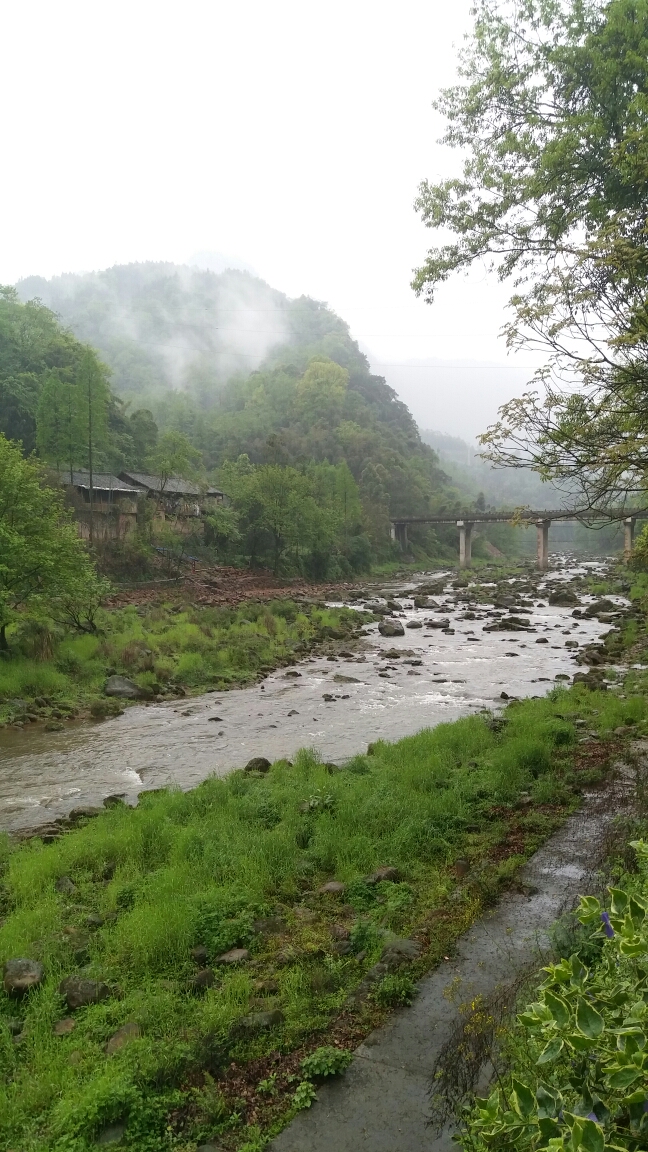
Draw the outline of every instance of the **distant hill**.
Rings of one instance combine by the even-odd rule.
[[[537,474],[527,470],[494,468],[479,456],[481,448],[460,438],[429,429],[421,432],[422,440],[434,449],[444,470],[449,473],[456,484],[471,494],[472,498],[482,492],[485,504],[498,508],[515,508],[523,505],[537,509],[565,507],[567,501],[566,494],[550,484],[543,483]]]
[[[230,269],[218,274],[200,268],[153,262],[116,266],[100,272],[64,274],[48,280],[34,275],[16,284],[20,300],[41,299],[79,339],[96,347],[112,370],[112,386],[119,395],[141,402],[172,390],[185,390],[208,401],[234,373],[250,373],[278,346],[304,344],[318,340],[325,329],[329,334],[337,319],[329,310],[303,298],[293,301],[249,272]],[[347,328],[338,320],[341,333]]]

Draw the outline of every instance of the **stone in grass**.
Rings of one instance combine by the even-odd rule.
[[[70,1017],[67,1017],[56,1022],[53,1027],[53,1033],[57,1036],[65,1036],[70,1034],[74,1030],[76,1023],[74,1019]]]
[[[419,957],[421,950],[421,945],[415,940],[406,938],[391,941],[384,949],[381,958],[381,962],[387,965],[390,969],[398,967],[401,963],[410,963]]]
[[[234,948],[219,956],[215,961],[217,964],[228,965],[237,964],[249,960],[250,954],[248,950],[244,948]]]
[[[13,997],[20,997],[42,982],[44,975],[44,969],[42,963],[26,958],[16,958],[5,961],[3,972],[3,986],[6,993]]]
[[[5,1019],[5,1023],[12,1037],[17,1037],[23,1032],[23,1020],[16,1017],[10,1017]]]
[[[261,918],[253,921],[252,926],[252,930],[256,933],[264,935],[271,935],[280,933],[284,931],[286,927],[285,922],[281,917],[273,917]]]
[[[108,1125],[99,1131],[95,1139],[96,1146],[106,1146],[120,1143],[123,1139],[126,1133],[127,1123],[122,1121]]]
[[[104,982],[79,977],[71,976],[66,978],[60,983],[58,991],[64,998],[70,1011],[96,1003],[110,996],[110,989]]]
[[[202,967],[206,967],[208,956],[207,947],[200,945],[190,949],[190,954],[195,963],[199,964]]]
[[[211,1142],[206,1144],[202,1144],[197,1148],[197,1152],[223,1152],[222,1145],[217,1145]]]
[[[329,895],[342,895],[344,892],[346,887],[344,883],[337,881],[331,881],[321,886],[318,890],[318,894]]]
[[[55,883],[55,890],[60,893],[66,895],[70,895],[76,892],[76,886],[72,880],[67,876],[60,876]]]
[[[284,1021],[284,1015],[282,1011],[278,1009],[256,1012],[242,1018],[237,1021],[232,1030],[234,1035],[241,1036],[251,1036],[278,1026]]]
[[[254,757],[248,761],[244,768],[244,772],[258,772],[265,773],[271,768],[271,763],[266,757]]]
[[[107,1055],[112,1055],[123,1047],[132,1040],[141,1037],[141,1030],[138,1024],[134,1022],[127,1022],[109,1039],[105,1046],[105,1051]]]
[[[372,885],[381,882],[398,882],[401,878],[398,868],[391,866],[378,867],[372,874],[364,878],[364,883]]]
[[[189,983],[190,990],[198,994],[202,993],[214,985],[216,978],[214,971],[210,968],[206,968],[200,970],[196,975]]]

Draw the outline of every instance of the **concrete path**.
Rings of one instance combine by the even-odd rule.
[[[453,1036],[460,1019],[458,1006],[479,994],[487,996],[512,986],[522,970],[542,961],[542,951],[548,949],[548,930],[556,919],[575,904],[578,894],[586,892],[605,854],[614,817],[632,808],[634,771],[620,764],[616,781],[604,794],[587,795],[580,810],[530,859],[519,879],[532,895],[508,894],[493,912],[473,926],[459,941],[456,956],[422,981],[414,1005],[396,1014],[387,1026],[373,1032],[357,1050],[352,1064],[344,1076],[318,1089],[318,1099],[308,1111],[301,1112],[270,1146],[273,1152],[444,1152],[454,1147],[449,1127],[439,1133],[429,1124],[429,1095],[431,1075],[440,1052]],[[449,999],[443,992],[454,981],[460,980],[459,994]]]

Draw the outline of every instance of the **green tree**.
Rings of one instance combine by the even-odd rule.
[[[509,345],[539,347],[548,358],[532,392],[506,406],[484,441],[494,462],[530,467],[579,491],[584,505],[612,502],[648,487],[648,425],[645,398],[648,382],[648,249],[646,227],[648,200],[648,0],[540,0],[478,0],[473,36],[462,56],[462,84],[443,93],[438,104],[448,120],[445,142],[464,150],[463,172],[458,178],[421,186],[418,207],[428,227],[448,229],[456,239],[432,250],[414,278],[414,289],[432,299],[437,284],[478,259],[495,268],[502,279],[514,275],[517,290],[511,299],[512,317],[507,333]]]
[[[86,453],[83,437],[80,390],[75,382],[61,379],[58,371],[52,370],[45,377],[41,385],[36,417],[37,433],[37,447],[41,459],[53,464],[58,471],[65,465],[72,483],[72,471],[85,461]]]
[[[160,477],[161,482],[160,491],[164,492],[169,480],[176,476],[185,479],[195,479],[199,473],[202,463],[202,455],[191,443],[188,437],[182,432],[171,430],[160,436],[155,448],[149,455],[147,459],[147,465],[155,475]]]
[[[0,651],[7,651],[6,628],[21,610],[41,611],[58,598],[80,598],[96,587],[96,579],[91,562],[69,513],[63,507],[62,494],[46,486],[41,466],[32,458],[24,459],[19,446],[0,435]]]

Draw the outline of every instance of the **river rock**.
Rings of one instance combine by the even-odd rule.
[[[446,629],[450,627],[450,619],[446,617],[437,620],[433,619],[426,620],[426,627],[436,629]]]
[[[406,628],[411,629],[419,629],[423,627],[422,622],[417,620],[411,620],[406,623]]]
[[[617,611],[617,606],[612,601],[604,598],[586,606],[582,612],[582,616],[589,618],[596,617],[601,613],[611,613]]]
[[[108,1041],[105,1046],[105,1051],[107,1055],[112,1055],[123,1047],[132,1040],[141,1037],[141,1030],[139,1025],[134,1022],[128,1022],[121,1026],[117,1031]]]
[[[249,950],[242,948],[234,948],[219,956],[215,962],[224,965],[229,965],[241,963],[249,960],[250,956]]]
[[[110,989],[105,983],[80,977],[71,976],[64,979],[59,986],[59,994],[65,998],[69,1010],[73,1010],[96,1003],[110,996]]]
[[[496,621],[492,624],[483,626],[483,631],[487,632],[500,631],[508,632],[513,631],[530,631],[530,621],[523,620],[518,617],[513,616],[509,616]]]
[[[3,986],[5,991],[9,996],[20,997],[41,983],[44,977],[44,968],[40,962],[25,958],[15,958],[6,961],[3,968]]]
[[[548,598],[549,606],[572,607],[577,606],[580,602],[578,598],[574,592],[567,588],[562,588],[551,593]]]
[[[341,674],[335,674],[333,678],[334,681],[340,683],[361,683],[363,682],[354,677]]]
[[[258,772],[265,773],[271,768],[271,763],[267,758],[258,756],[260,757],[254,757],[248,761],[244,768],[244,772]]]
[[[116,697],[135,700],[149,698],[151,694],[127,677],[120,675],[112,675],[106,681],[104,687],[104,694],[111,697]]]
[[[381,635],[385,637],[405,636],[404,627],[400,621],[382,620],[378,626],[378,630]]]

